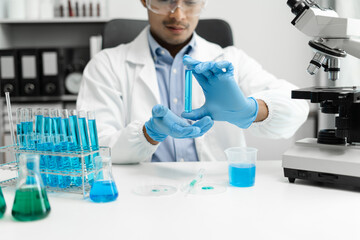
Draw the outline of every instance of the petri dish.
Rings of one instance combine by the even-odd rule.
[[[142,185],[144,186],[139,186],[134,189],[133,192],[138,195],[145,196],[164,196],[171,195],[177,192],[177,188],[172,186],[166,185]]]

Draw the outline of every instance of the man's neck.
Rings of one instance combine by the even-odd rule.
[[[150,31],[150,32],[152,36],[157,42],[159,45],[168,50],[172,57],[174,57],[176,56],[178,52],[180,52],[183,47],[185,46],[191,41],[192,35],[189,38],[189,39],[184,42],[184,43],[176,45],[169,44],[162,40]]]

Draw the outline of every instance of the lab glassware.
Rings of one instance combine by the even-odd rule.
[[[228,160],[228,164],[229,184],[236,187],[250,187],[254,185],[255,181],[256,166],[257,152],[257,148],[245,147],[232,147],[234,148],[229,148],[224,151],[226,155]]]
[[[14,202],[12,210],[12,216],[16,219],[20,221],[31,221],[41,219],[46,217],[50,212],[50,206],[45,188],[44,187],[40,175],[39,166],[39,162],[40,156],[37,154],[20,154],[19,176],[15,196]]]
[[[85,151],[90,151],[90,146],[88,130],[85,111],[82,111],[82,110],[78,112],[78,117],[80,136],[82,145],[82,149]],[[87,156],[86,155],[85,160],[87,171],[91,171],[93,168],[92,160],[91,156]],[[92,185],[94,180],[94,176],[93,174],[89,174],[88,176],[90,185]]]
[[[79,132],[78,120],[77,115],[77,111],[75,110],[70,110],[69,117],[70,133],[72,141],[72,142],[69,143],[69,149],[72,151],[77,151],[81,150],[81,142]],[[71,164],[73,169],[78,172],[81,170],[81,159],[79,158],[73,157],[75,158],[71,158]],[[81,186],[83,180],[79,177],[75,177],[74,180],[76,180],[72,183],[77,186]]]
[[[2,218],[6,210],[6,204],[2,191],[0,186],[0,218]]]
[[[88,111],[87,114],[88,124],[90,139],[90,143],[91,149],[92,151],[96,151],[99,150],[99,144],[98,140],[97,129],[95,113],[94,111]],[[94,164],[94,158],[97,156],[99,156],[99,153],[96,153],[92,155],[92,161]],[[98,174],[102,175],[102,171],[101,171]],[[100,166],[100,168],[101,170],[102,166]],[[99,164],[101,164],[100,162]]]
[[[187,112],[187,113],[192,111],[192,70],[185,70],[185,112]]]
[[[95,173],[95,179],[90,191],[90,199],[95,202],[108,202],[116,200],[118,196],[118,191],[115,182],[113,178],[111,169],[112,165],[110,156],[106,157],[98,156],[95,159],[96,172]],[[101,170],[102,165],[102,174],[99,174]]]

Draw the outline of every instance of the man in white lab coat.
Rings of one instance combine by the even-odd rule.
[[[111,49],[106,49],[95,56],[86,67],[77,102],[77,109],[94,110],[96,114],[100,145],[112,147],[112,158],[114,163],[131,163],[149,161],[210,161],[225,160],[224,150],[229,147],[246,145],[243,129],[256,135],[275,139],[291,137],[306,119],[309,111],[306,101],[290,99],[291,91],[295,86],[284,80],[279,79],[262,69],[260,65],[242,51],[234,47],[222,48],[199,37],[194,31],[197,25],[200,13],[207,0],[141,0],[143,6],[147,8],[150,26],[144,29],[136,39],[128,44],[123,44]],[[193,81],[192,105],[195,110],[190,114],[184,114],[184,64],[191,69],[199,82]],[[199,121],[191,122],[182,118],[181,115],[190,119]],[[225,81],[220,84],[210,84],[218,81]]]

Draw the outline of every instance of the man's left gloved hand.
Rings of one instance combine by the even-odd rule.
[[[222,121],[226,121],[235,125],[241,128],[248,128],[256,119],[258,111],[258,103],[254,98],[250,97],[246,98],[235,81],[233,71],[234,69],[231,63],[226,61],[216,62],[200,62],[191,58],[190,56],[184,56],[183,62],[187,69],[192,70],[195,77],[202,88],[206,99],[205,103],[201,108],[196,109],[189,113],[183,112],[182,117],[193,120],[197,120],[202,118],[205,116],[210,116],[213,120]]]

